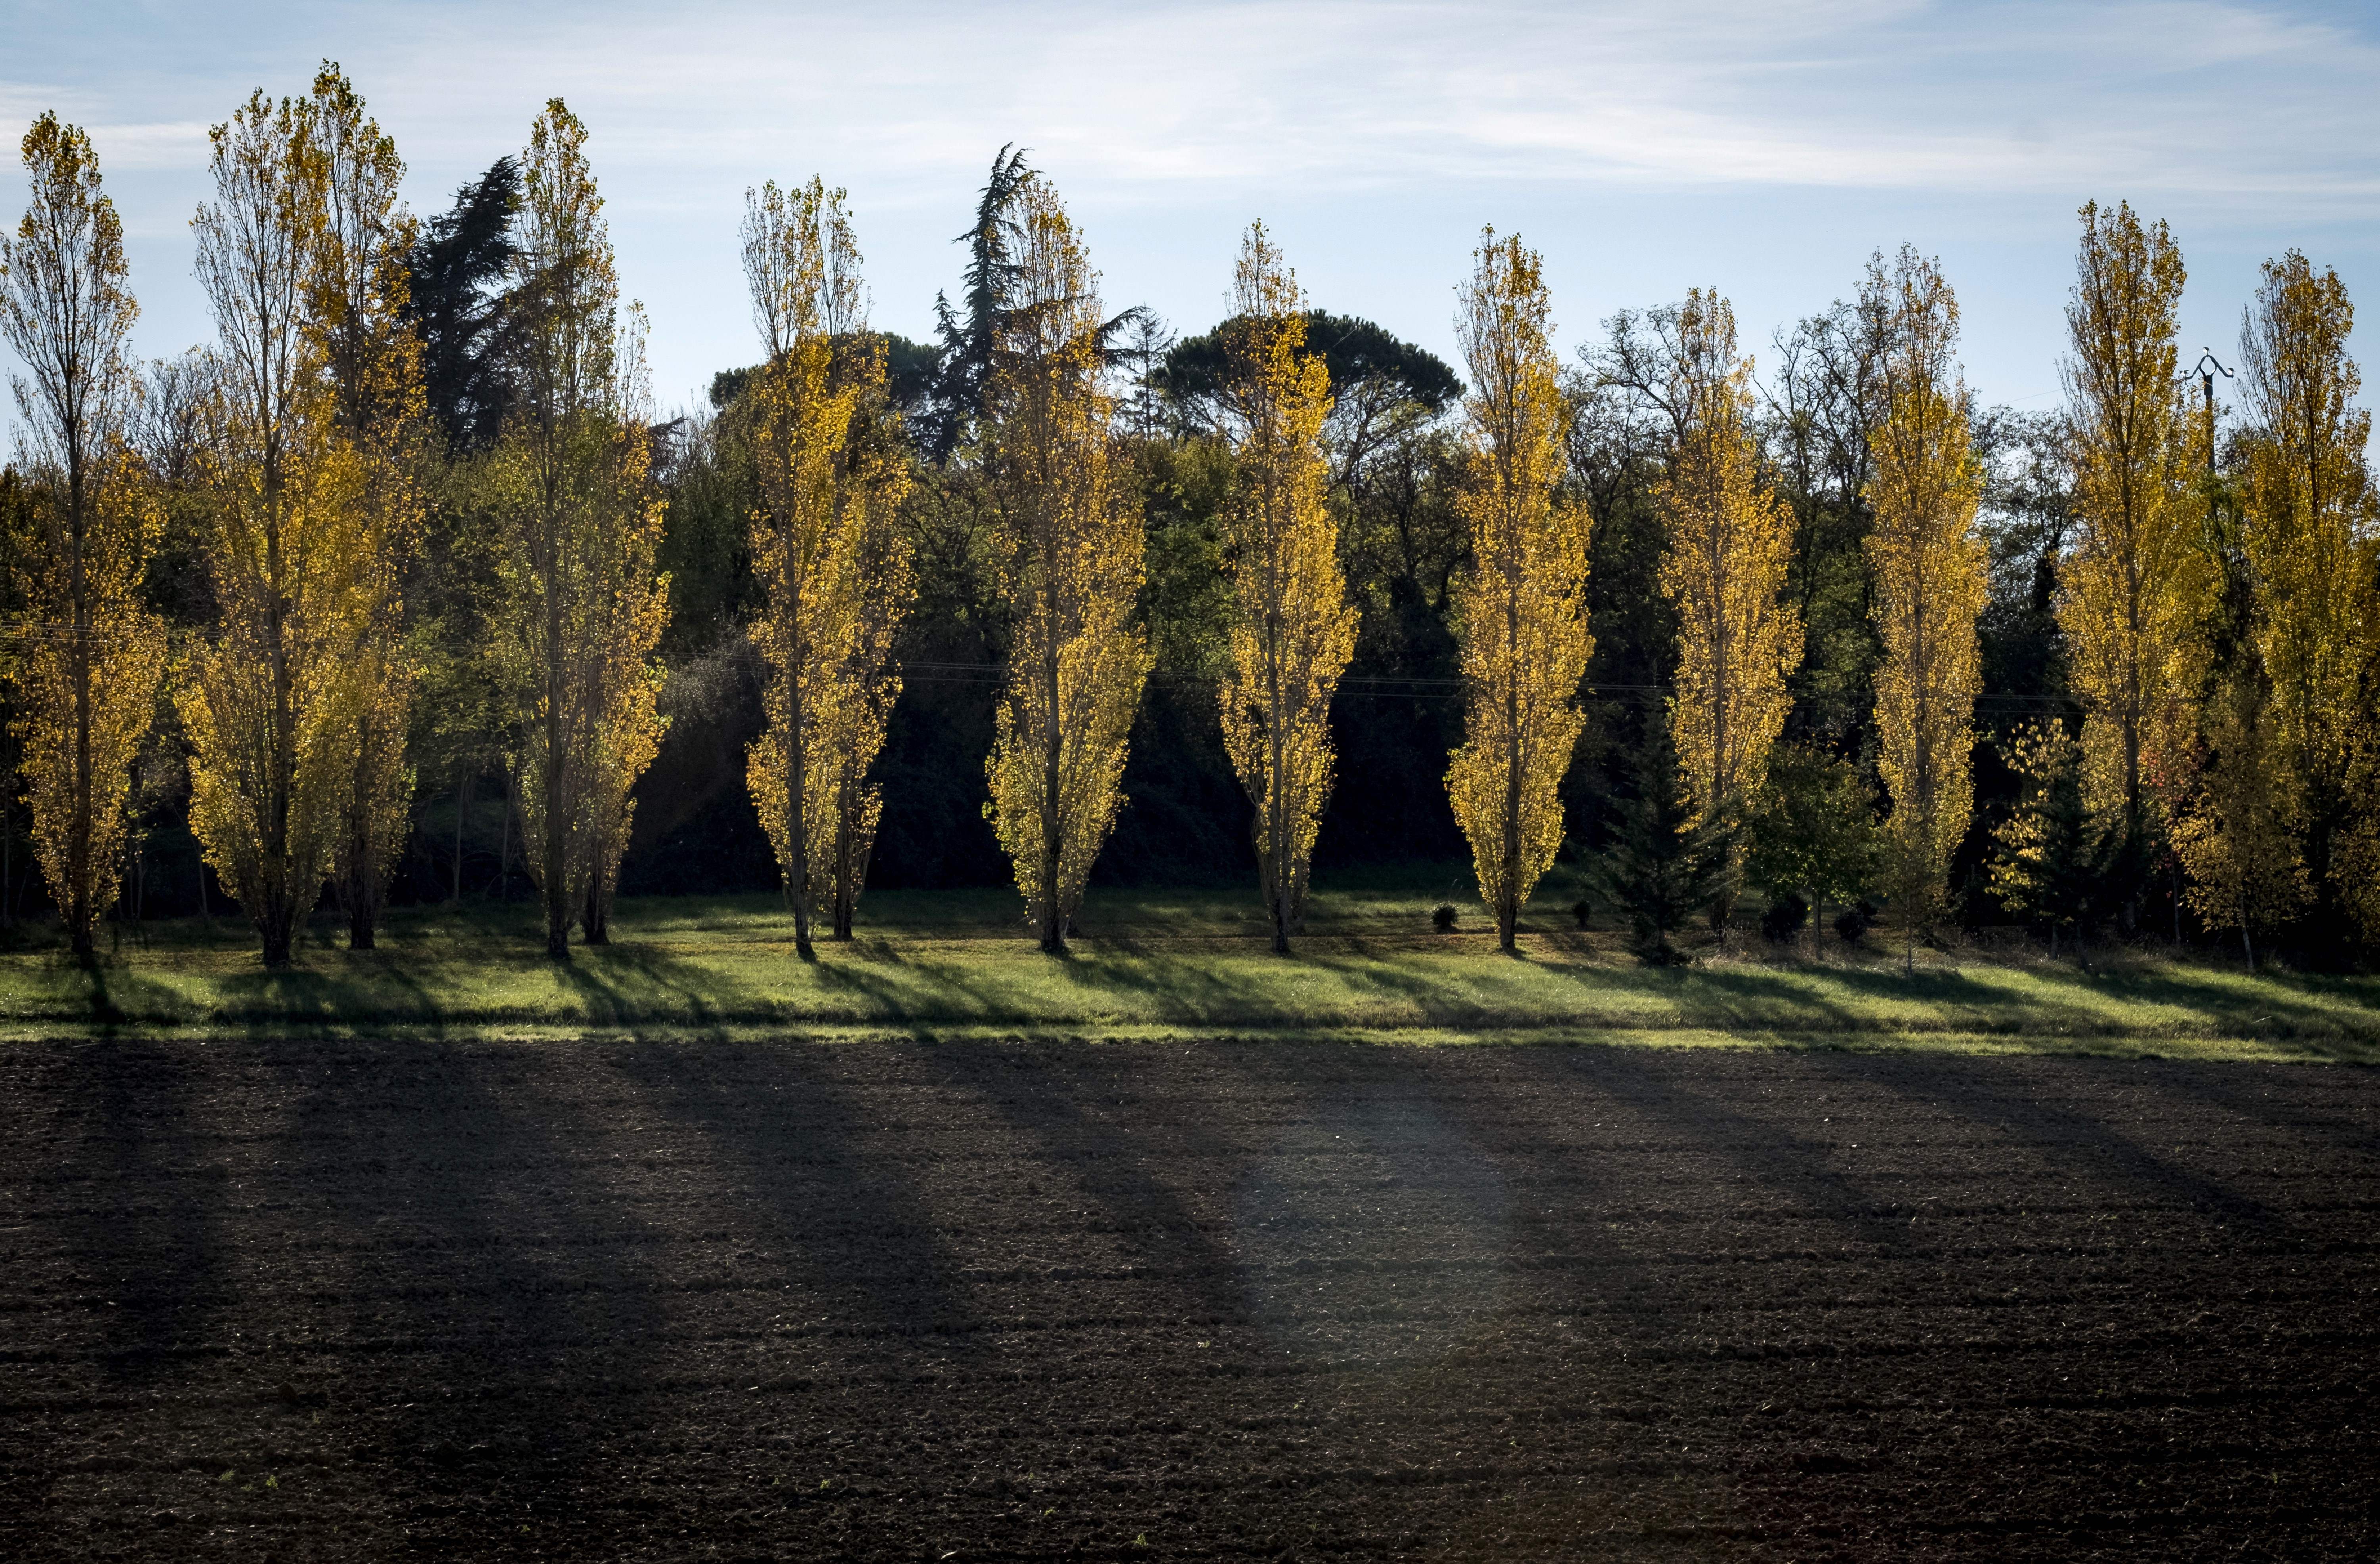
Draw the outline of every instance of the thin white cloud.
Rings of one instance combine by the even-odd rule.
[[[339,52],[418,156],[477,158],[494,135],[515,139],[541,91],[567,91],[623,167],[833,160],[913,178],[971,166],[1010,127],[1080,179],[1155,185],[1286,179],[1354,188],[1421,177],[2029,191],[2095,176],[2284,206],[2368,198],[2378,186],[2380,52],[2368,38],[2333,21],[2228,0],[2149,0],[2116,5],[1755,4],[1544,6],[1268,0],[1127,9],[1069,4],[662,12],[613,6],[331,12],[298,49]],[[106,103],[127,167],[200,152],[188,112],[156,125],[128,121],[122,101]],[[131,37],[129,81],[166,74],[172,97],[233,101],[241,79],[149,59]],[[77,99],[121,97],[94,83],[19,81],[0,88],[0,106],[20,106],[47,88]]]
[[[1594,249],[1611,286],[1641,287],[1629,257],[1663,244],[1664,220],[1614,246],[1585,213],[1614,205],[1674,212],[1689,235],[1726,234],[1737,200],[1769,224],[1760,266],[1730,254],[1660,263],[1736,271],[1749,288],[1797,250],[1803,266],[1912,231],[1896,212],[2024,212],[2028,298],[2062,269],[2040,261],[2083,196],[2130,196],[2204,236],[2272,251],[2317,229],[2367,253],[2380,244],[2380,42],[2370,7],[2287,0],[1945,1],[1639,0],[1579,6],[1524,0],[1196,0],[1124,6],[1077,0],[657,7],[599,0],[157,6],[20,0],[0,75],[0,126],[53,104],[93,128],[126,215],[161,333],[200,328],[184,284],[189,212],[202,194],[206,128],[254,86],[295,92],[322,56],[341,59],[413,165],[412,197],[426,210],[521,139],[543,98],[563,93],[588,121],[630,285],[654,305],[660,371],[681,379],[746,350],[740,309],[728,308],[735,201],[746,184],[819,172],[852,187],[865,223],[905,236],[879,248],[908,327],[955,264],[945,245],[993,147],[1014,139],[1099,221],[1094,238],[1121,289],[1175,286],[1185,312],[1215,307],[1181,252],[1184,212],[1364,212],[1354,225],[1310,232],[1305,263],[1359,292],[1398,275],[1382,308],[1442,309],[1413,273],[1459,263],[1463,236],[1487,215],[1519,209],[1573,253]],[[1227,268],[1228,233],[1195,266]],[[1389,217],[1433,212],[1444,232]],[[1858,235],[1821,230],[1858,212]]]

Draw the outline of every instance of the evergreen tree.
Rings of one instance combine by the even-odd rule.
[[[450,452],[460,455],[480,451],[495,443],[508,408],[511,386],[506,355],[515,321],[506,287],[516,261],[511,224],[521,200],[520,164],[509,154],[497,160],[480,178],[459,188],[451,210],[432,218],[411,249],[405,297],[406,316],[419,336],[424,397]]]
[[[1005,317],[1015,306],[1021,275],[1019,207],[1036,176],[1025,160],[1026,150],[1009,142],[995,155],[986,185],[981,188],[974,224],[953,241],[968,246],[961,310],[953,310],[945,296],[937,294],[936,309],[940,352],[929,402],[916,430],[920,449],[930,460],[945,462],[984,415]]]
[[[1706,915],[1726,876],[1734,847],[1733,833],[1725,821],[1699,817],[1682,783],[1678,756],[1666,712],[1648,712],[1633,770],[1633,795],[1619,805],[1614,843],[1598,867],[1602,893],[1627,916],[1635,953],[1651,964],[1673,964],[1687,959],[1671,940],[1698,915]]]
[[[1992,891],[2010,912],[2038,919],[2048,927],[2053,958],[2060,930],[2087,931],[2105,913],[2112,891],[2120,895],[2123,887],[2110,880],[2110,870],[2129,841],[2121,815],[2110,818],[2089,808],[2085,794],[2084,748],[2058,720],[2024,725],[2015,735],[2008,759],[2022,786],[2016,806],[1994,833],[1995,851],[1989,870]]]

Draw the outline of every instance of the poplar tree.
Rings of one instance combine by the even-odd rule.
[[[1472,276],[1462,291],[1457,326],[1474,389],[1464,403],[1463,477],[1458,504],[1466,525],[1473,563],[1454,596],[1461,666],[1468,686],[1464,742],[1453,754],[1447,780],[1453,812],[1471,846],[1480,895],[1495,917],[1501,949],[1512,951],[1519,909],[1553,859],[1563,832],[1559,788],[1584,721],[1575,697],[1593,647],[1584,610],[1591,517],[1558,490],[1564,469],[1567,416],[1550,338],[1550,306],[1536,252],[1485,230]]]
[[[23,429],[33,526],[8,564],[31,623],[23,650],[8,670],[21,703],[17,723],[37,855],[77,959],[94,957],[96,925],[115,899],[132,763],[150,727],[166,653],[163,624],[141,606],[141,580],[159,529],[125,437],[140,388],[125,343],[136,314],[119,223],[86,132],[44,113],[20,143],[31,193],[14,238],[0,234],[0,334],[30,371],[11,382]]]
[[[608,913],[634,816],[630,789],[656,753],[666,722],[656,709],[661,670],[651,654],[668,623],[668,579],[655,571],[665,505],[652,483],[639,310],[622,310],[602,203],[584,153],[585,127],[560,99],[551,100],[534,126],[522,163],[524,189],[515,261],[518,384],[489,474],[504,530],[504,600],[497,613],[497,643],[520,706],[521,746],[516,765],[528,868],[544,905],[548,954],[566,959],[569,928],[577,923],[589,944],[608,941]]]
[[[1865,492],[1875,519],[1864,545],[1875,578],[1873,616],[1884,650],[1874,679],[1879,770],[1893,804],[1886,830],[1911,964],[1916,939],[1940,907],[1950,857],[1966,831],[1972,811],[1971,721],[1980,677],[1976,624],[1986,598],[1984,546],[1973,529],[1982,478],[1971,443],[1963,385],[1952,356],[1958,326],[1957,300],[1936,263],[1905,244],[1888,273],[1880,255],[1871,261],[1865,289],[1888,322],[1888,346],[1877,368],[1886,412],[1872,438],[1874,471]]]
[[[310,332],[326,374],[334,433],[351,448],[363,482],[358,534],[361,632],[346,676],[352,682],[353,731],[334,852],[334,879],[348,918],[351,949],[372,949],[388,874],[407,834],[414,776],[406,753],[410,710],[419,670],[407,641],[401,576],[416,541],[424,508],[419,482],[427,416],[418,336],[408,322],[408,266],[417,225],[399,201],[404,163],[337,67],[326,64],[314,81],[310,127],[322,211],[308,299]]]
[[[1714,921],[1723,927],[1736,892],[1744,842],[1741,828],[1791,704],[1786,682],[1802,660],[1802,626],[1798,613],[1779,600],[1791,554],[1793,519],[1788,507],[1758,482],[1758,451],[1745,422],[1752,404],[1751,362],[1738,354],[1732,307],[1718,294],[1691,289],[1676,321],[1682,351],[1673,362],[1669,404],[1682,412],[1681,430],[1664,476],[1654,486],[1669,538],[1660,563],[1661,588],[1678,613],[1679,656],[1670,717],[1690,826],[1729,843],[1725,871],[1717,877]]]
[[[1230,666],[1218,697],[1226,750],[1255,809],[1253,831],[1275,952],[1287,953],[1290,934],[1301,920],[1315,837],[1333,777],[1329,710],[1337,681],[1353,655],[1356,624],[1338,561],[1336,523],[1326,503],[1330,467],[1320,436],[1331,406],[1328,368],[1321,356],[1305,352],[1306,320],[1295,278],[1258,223],[1245,236],[1235,276],[1233,320],[1226,334],[1230,373],[1223,394],[1236,448],[1235,485],[1224,520],[1225,564],[1237,599],[1230,636]]]
[[[2171,800],[2157,797],[2153,780],[2174,773],[2187,640],[2196,608],[2208,589],[2192,493],[2194,444],[2179,396],[2176,376],[2176,314],[2185,278],[2183,261],[2163,222],[2144,225],[2125,203],[2106,211],[2094,202],[2082,207],[2077,278],[2067,310],[2070,349],[2063,367],[2075,464],[2071,532],[2060,562],[2057,616],[2066,645],[2071,685],[2086,714],[2081,739],[2082,797],[2093,817],[2114,827],[2122,895],[2130,920],[2153,834]]]
[[[2258,596],[2251,636],[2272,697],[2272,757],[2284,815],[2299,838],[2310,887],[2334,908],[2354,907],[2365,900],[2355,875],[2367,855],[2342,851],[2369,801],[2357,799],[2356,776],[2373,746],[2371,697],[2380,664],[2380,592],[2375,592],[2375,540],[2380,513],[2364,458],[2372,415],[2353,406],[2361,374],[2346,346],[2353,322],[2353,308],[2335,271],[2315,272],[2302,253],[2294,250],[2265,265],[2258,293],[2243,321],[2240,358],[2252,425],[2244,444],[2242,551]]]
[[[257,927],[267,967],[288,964],[297,930],[316,903],[331,864],[353,767],[358,682],[351,676],[382,581],[365,462],[337,427],[337,403],[309,309],[326,217],[314,104],[305,100],[271,102],[261,91],[211,135],[215,200],[196,215],[199,279],[214,312],[219,406],[205,472],[201,548],[221,616],[213,635],[192,650],[176,700],[193,750],[190,822],[207,857]]]
[[[916,575],[908,535],[900,524],[900,503],[913,481],[911,459],[883,391],[883,339],[871,336],[859,345],[869,387],[856,414],[854,433],[844,455],[844,611],[850,627],[842,636],[843,655],[825,691],[832,698],[818,729],[821,749],[813,770],[827,781],[829,808],[811,812],[811,854],[834,939],[848,940],[881,811],[881,790],[868,775],[882,746],[902,685],[895,659],[896,640],[916,601]]]
[[[1038,176],[1027,176],[1015,193],[1011,306],[1000,316],[990,375],[985,462],[1004,567],[1002,588],[1013,620],[1008,681],[986,770],[991,796],[984,809],[1011,860],[1042,950],[1060,952],[1093,861],[1120,808],[1127,738],[1149,665],[1148,652],[1130,616],[1143,578],[1145,540],[1140,517],[1115,468],[1111,398],[1101,386],[1100,320],[1097,284],[1080,239],[1054,191]]]
[[[761,501],[751,514],[751,555],[767,600],[753,633],[770,671],[767,729],[749,748],[747,783],[776,853],[794,907],[797,952],[810,956],[812,915],[823,904],[839,938],[847,938],[881,796],[866,780],[899,685],[891,665],[891,640],[911,596],[906,554],[890,523],[907,474],[869,431],[884,405],[883,344],[866,333],[859,257],[841,192],[816,179],[788,194],[771,183],[747,194],[744,231],[745,270],[767,358],[744,392]]]

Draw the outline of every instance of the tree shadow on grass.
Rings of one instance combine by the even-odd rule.
[[[872,1017],[891,1025],[924,1028],[938,1024],[1033,1024],[1044,1019],[990,983],[963,976],[964,966],[955,962],[901,959],[896,947],[892,960],[880,957],[871,950],[856,951],[851,960],[841,952],[819,963],[812,970],[821,989],[861,999],[868,1004]]]

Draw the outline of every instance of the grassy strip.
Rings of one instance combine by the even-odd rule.
[[[1605,935],[1544,928],[1526,936],[1520,959],[1499,955],[1485,932],[1428,933],[1426,899],[1365,891],[1321,899],[1293,958],[1269,954],[1259,917],[1225,894],[1112,894],[1095,899],[1072,957],[1044,958],[1020,934],[1009,898],[958,892],[880,895],[865,937],[797,961],[782,911],[767,900],[651,902],[625,909],[613,945],[547,962],[520,907],[407,914],[379,952],[310,948],[293,972],[264,973],[237,929],[171,925],[89,972],[43,952],[0,955],[0,1039],[129,1034],[577,1037],[616,1036],[1247,1037],[1322,1037],[1404,1043],[1590,1039],[1696,1046],[1821,1046],[2380,1062],[2380,984],[2370,978],[2311,976],[2106,952],[2091,966],[1929,952],[1913,974],[1884,953],[1836,951],[1824,962],[1778,960],[1762,946],[1682,970],[1641,967]]]

